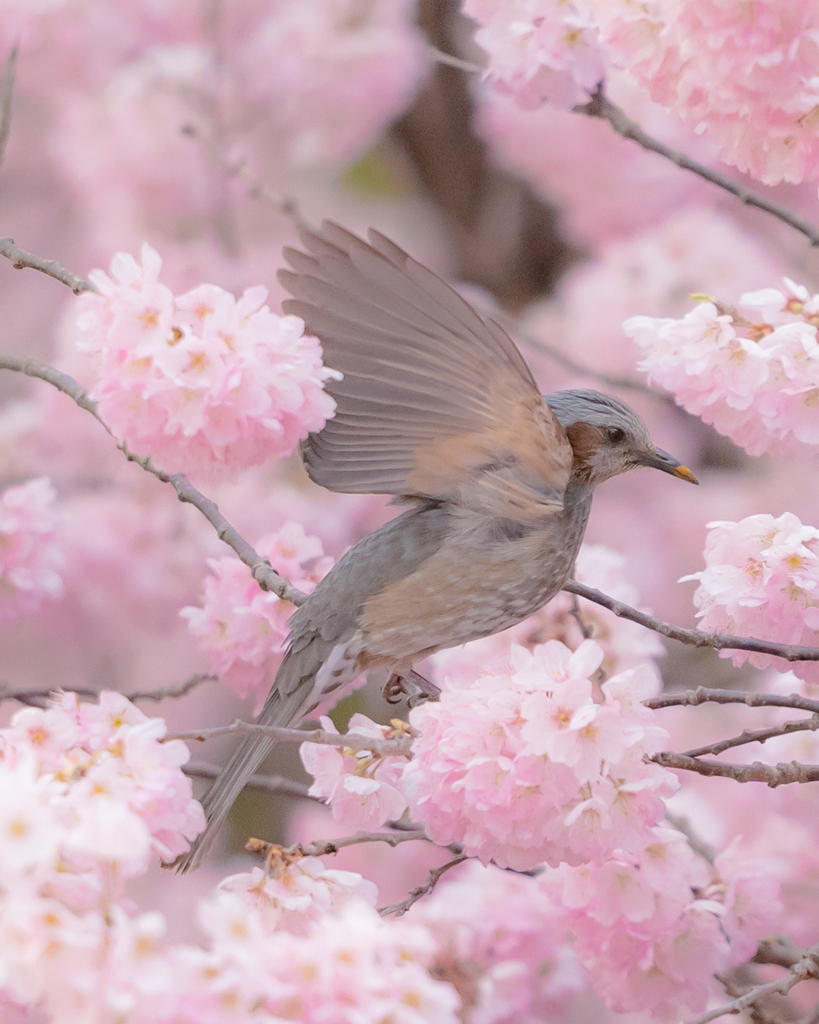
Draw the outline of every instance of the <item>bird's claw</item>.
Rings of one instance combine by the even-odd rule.
[[[410,670],[407,674],[393,673],[384,687],[383,695],[388,704],[398,704],[405,696],[410,709],[429,700],[437,700],[441,692],[437,686],[414,670]]]

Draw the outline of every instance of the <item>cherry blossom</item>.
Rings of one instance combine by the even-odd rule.
[[[564,865],[541,876],[540,882],[566,913],[565,927],[574,935],[574,948],[587,968],[594,989],[611,1008],[621,1013],[648,1009],[657,1020],[676,1020],[701,1011],[714,990],[713,974],[741,964],[754,952],[760,938],[774,930],[780,919],[779,882],[766,863],[746,857],[735,848],[727,850],[711,865],[693,853],[685,837],[672,829],[659,827],[649,836],[643,849],[630,854],[619,850],[603,864],[574,867]]]
[[[547,101],[568,108],[585,101],[603,76],[603,64],[593,25],[584,11],[582,3],[565,3],[558,0],[514,0],[510,3],[493,0],[464,0],[463,12],[479,23],[474,40],[490,55],[485,76],[501,90],[512,94],[519,106],[533,108]]]
[[[720,631],[810,646],[819,645],[819,530],[802,524],[793,513],[785,513],[777,518],[764,514],[750,516],[738,522],[715,522],[710,524],[705,549],[706,568],[682,579],[699,581],[699,586],[694,596],[701,628],[707,631]],[[748,660],[759,668],[780,661],[767,655],[740,651],[719,652],[738,665]],[[815,682],[819,681],[819,666],[814,662],[796,662],[791,669],[798,677]]]
[[[603,659],[603,650],[593,641],[584,641],[575,652],[554,639],[529,651],[514,645],[508,657],[499,657],[476,679],[446,683],[440,701],[413,709],[409,721],[422,735],[412,743],[414,756],[403,771],[400,788],[408,797],[412,817],[423,824],[431,838],[443,845],[458,841],[471,856],[518,869],[528,869],[545,860],[550,864],[605,860],[617,846],[639,846],[643,833],[663,816],[662,798],[674,792],[677,783],[671,773],[643,761],[643,755],[661,748],[667,736],[639,701],[656,690],[653,674],[632,668],[603,683],[601,702],[594,701],[591,678]]]
[[[303,743],[299,751],[305,768],[316,779],[310,788],[310,794],[324,799],[330,804],[334,820],[354,830],[374,831],[387,821],[399,819],[408,805],[406,798],[400,789],[401,770],[405,761],[397,757],[382,757],[365,750],[356,752],[327,745]],[[348,727],[349,731],[379,740],[391,732],[358,712],[351,717]],[[329,717],[321,717],[321,724],[326,732],[338,733]]]
[[[266,121],[279,159],[283,153],[296,168],[349,160],[365,152],[383,128],[407,106],[427,67],[424,42],[414,23],[413,6],[408,0],[378,0],[362,5],[355,0],[315,0],[307,5],[298,0],[285,0],[257,24],[237,52],[235,58],[242,77],[245,94],[253,105],[264,105]]]
[[[180,613],[187,621],[190,630],[207,656],[211,670],[242,696],[254,695],[259,706],[270,689],[283,653],[288,631],[287,623],[295,608],[291,603],[260,589],[247,566],[234,556],[208,560],[212,575],[206,576],[203,607],[184,607]],[[299,589],[309,593],[332,566],[332,559],[323,556],[322,544],[317,537],[308,536],[299,524],[289,523],[276,533],[269,534],[256,545],[257,552]]]
[[[819,297],[809,295],[807,289],[786,279],[784,292],[773,288],[742,294],[734,311],[705,300],[680,320],[639,316],[627,319],[622,328],[644,352],[641,367],[654,380],[673,392],[678,402],[755,455],[768,451],[778,454],[801,454],[819,442],[819,345],[817,339]]]
[[[411,919],[426,924],[436,937],[435,976],[450,982],[459,990],[469,1024],[535,1024],[564,1010],[575,995],[586,990],[588,983],[586,973],[568,942],[565,911],[536,879],[471,862],[460,869],[457,878],[447,877],[429,898],[413,907]],[[464,977],[463,965],[470,964],[470,971]]]
[[[92,392],[102,417],[114,434],[141,455],[150,455],[167,471],[182,469],[207,476],[233,476],[238,469],[290,454],[307,432],[320,429],[334,410],[334,401],[322,390],[323,381],[335,375],[321,365],[321,351],[316,339],[303,335],[303,324],[297,317],[277,317],[264,304],[267,292],[263,287],[249,288],[239,300],[215,285],[202,285],[176,298],[159,280],[161,257],[146,244],[142,251],[142,266],[132,256],[121,253],[112,260],[111,277],[97,270],[90,277],[100,293],[86,292],[79,298],[78,345],[97,359],[98,381]]]
[[[601,44],[609,60],[623,67],[647,90],[655,101],[674,110],[699,130],[711,134],[720,146],[722,159],[768,184],[814,180],[819,174],[819,149],[815,121],[819,92],[817,80],[819,14],[811,4],[782,5],[775,0],[763,0],[750,7],[741,0],[676,0],[635,5],[627,0],[587,0],[583,8],[599,31]]]
[[[63,591],[62,571],[65,559],[58,537],[58,521],[54,506],[56,493],[49,480],[43,477],[18,486],[6,488],[0,495],[0,620],[12,619],[36,612],[44,599],[61,598]]]

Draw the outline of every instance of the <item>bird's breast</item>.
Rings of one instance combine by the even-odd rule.
[[[358,621],[368,653],[377,659],[410,662],[442,648],[451,647],[504,630],[531,615],[559,591],[571,573],[587,520],[587,510],[549,517],[537,527],[520,532],[501,523],[479,533],[454,531],[437,551],[408,576],[391,583],[364,603]]]

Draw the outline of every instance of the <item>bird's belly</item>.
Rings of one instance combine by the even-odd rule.
[[[527,618],[560,590],[571,572],[582,536],[582,528],[577,531],[553,531],[555,536],[536,534],[488,551],[477,551],[467,543],[447,543],[411,575],[392,584],[366,601],[359,620],[368,657],[376,660],[409,663],[432,652],[499,632]]]

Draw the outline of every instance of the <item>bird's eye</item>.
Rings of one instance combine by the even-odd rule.
[[[608,440],[613,443],[619,443],[625,438],[625,431],[619,427],[609,427],[606,432]]]

